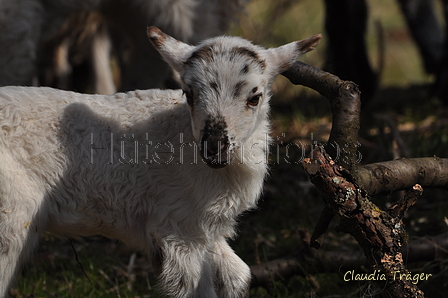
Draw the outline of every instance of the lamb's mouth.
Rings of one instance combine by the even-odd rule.
[[[202,137],[200,144],[201,144],[200,149],[200,154],[203,160],[209,167],[217,169],[222,168],[228,165],[230,160],[230,153],[228,149],[228,142],[220,141],[216,141],[216,144],[214,144],[209,140],[205,140]]]

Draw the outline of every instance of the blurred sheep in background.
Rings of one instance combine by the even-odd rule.
[[[169,68],[162,60],[148,41],[145,32],[147,25],[154,25],[180,40],[193,44],[210,37],[223,34],[238,14],[243,11],[246,0],[119,0],[115,1],[97,0],[78,1],[68,0],[0,0],[0,86],[11,85],[43,85],[83,92],[110,94],[117,91],[169,87],[176,86]],[[111,63],[116,66],[117,71],[113,72]]]

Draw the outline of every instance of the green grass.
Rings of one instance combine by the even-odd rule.
[[[154,288],[156,277],[146,257],[137,253],[131,267],[129,263],[133,252],[121,243],[99,237],[93,237],[85,239],[80,242],[72,240],[60,240],[48,235],[46,240],[42,243],[36,256],[31,263],[26,266],[16,287],[12,292],[14,297],[20,298],[31,297],[117,297],[121,298],[130,297],[164,297]]]

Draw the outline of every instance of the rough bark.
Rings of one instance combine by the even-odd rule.
[[[334,162],[325,152],[322,146],[317,146],[314,150],[312,158],[307,158],[301,163],[308,173],[312,182],[321,190],[326,204],[338,214],[340,219],[339,230],[353,236],[361,247],[372,270],[376,270],[384,275],[384,281],[377,280],[384,289],[384,296],[401,297],[424,297],[423,292],[410,280],[399,278],[409,274],[403,263],[402,248],[406,235],[402,220],[402,216],[405,210],[416,202],[417,198],[423,191],[420,185],[414,186],[404,199],[385,212],[380,209],[369,200],[367,194],[355,181],[352,175]]]

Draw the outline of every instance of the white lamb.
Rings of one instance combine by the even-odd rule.
[[[236,37],[219,37],[207,40],[195,47],[180,42],[153,27],[148,27],[149,38],[165,60],[182,75],[183,90],[150,90],[116,94],[112,96],[87,95],[47,88],[25,87],[1,87],[0,93],[0,296],[4,298],[21,266],[35,249],[40,232],[49,231],[61,237],[77,237],[97,234],[120,240],[148,254],[159,272],[159,283],[164,292],[171,297],[243,297],[247,295],[250,278],[249,268],[233,251],[226,242],[226,237],[233,237],[237,215],[256,205],[267,170],[270,86],[275,76],[284,71],[302,54],[314,48],[320,40],[320,35],[267,50]]]

